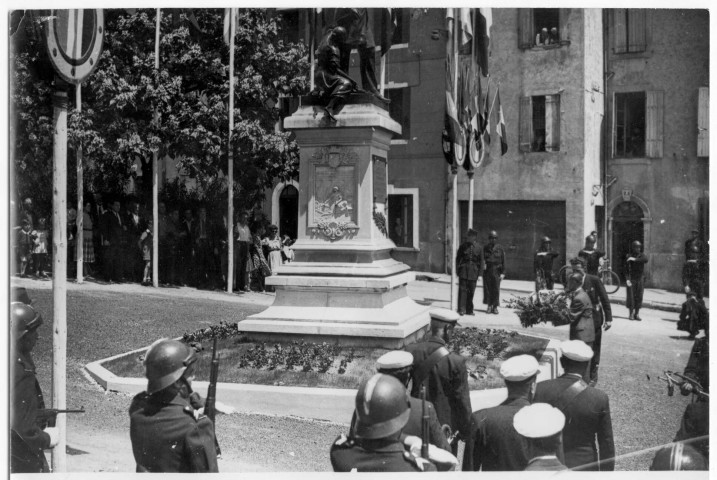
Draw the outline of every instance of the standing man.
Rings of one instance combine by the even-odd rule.
[[[194,261],[195,257],[195,245],[193,240],[194,228],[193,229],[194,221],[191,208],[185,208],[184,212],[184,216],[180,224],[179,231],[180,245],[180,258],[182,263],[181,268],[181,283],[185,286],[190,285],[194,286],[194,282],[193,273],[195,269]]]
[[[121,281],[122,269],[122,243],[126,228],[120,215],[120,211],[121,205],[119,200],[114,200],[111,205],[111,209],[106,211],[104,221],[102,222],[103,230],[102,234],[103,242],[103,265],[105,269],[106,280],[110,283]]]
[[[587,375],[588,366],[593,353],[589,346],[578,340],[571,340],[561,343],[562,354],[560,361],[565,373],[561,377],[539,383],[537,389],[534,402],[548,403],[562,411],[566,418],[566,424],[563,431],[563,441],[565,464],[570,468],[593,471],[613,471],[615,454],[609,402],[608,396],[602,391],[587,385],[584,380]]]
[[[104,229],[103,223],[104,223],[107,210],[104,205],[102,195],[99,191],[93,194],[94,200],[94,204],[92,208],[91,214],[93,230],[93,239],[95,258],[94,266],[97,272],[106,272],[105,263],[106,262],[105,257],[103,237],[102,237]]]
[[[505,254],[502,246],[496,243],[497,239],[497,234],[494,230],[489,233],[489,243],[483,247],[484,275],[483,274],[484,296],[483,303],[487,305],[486,313],[498,314],[498,310],[500,290],[500,284],[505,276]]]
[[[601,342],[603,329],[606,331],[610,329],[612,324],[612,317],[610,301],[604,286],[598,277],[584,272],[584,259],[581,257],[577,257],[571,260],[571,264],[574,270],[584,275],[582,286],[583,290],[587,293],[593,307],[592,313],[595,332],[595,337],[592,347],[594,353],[592,358],[589,381],[590,386],[595,386],[598,380],[598,371],[601,355]]]
[[[477,280],[481,274],[481,254],[479,246],[477,244],[477,232],[470,228],[467,233],[467,241],[462,244],[458,250],[456,259],[457,273],[459,279],[458,310],[458,315],[474,315],[474,308],[473,301]]]
[[[467,372],[464,358],[457,354],[449,352],[446,345],[459,318],[457,313],[447,309],[435,309],[430,312],[431,317],[430,334],[421,342],[407,345],[406,350],[413,355],[412,389],[411,396],[419,398],[421,384],[426,384],[426,398],[434,404],[441,425],[449,425],[453,432],[459,432],[459,438],[467,439],[471,410]],[[457,442],[453,444],[453,453],[457,452]]]
[[[242,211],[238,216],[235,228],[235,236],[236,242],[234,250],[234,263],[235,273],[234,277],[238,291],[250,292],[249,283],[249,274],[248,270],[249,252],[249,246],[252,241],[252,237],[250,229],[248,225],[248,212]]]
[[[640,321],[639,312],[643,302],[644,284],[644,267],[648,260],[642,249],[642,244],[636,240],[631,243],[631,251],[627,254],[626,263],[627,306],[629,310],[629,319]]]
[[[576,255],[585,259],[585,269],[588,274],[597,276],[600,264],[600,258],[605,257],[605,252],[596,249],[595,245],[597,241],[597,237],[591,234],[585,238],[585,247]]]
[[[569,276],[568,283],[569,315],[571,320],[570,327],[570,340],[580,340],[584,342],[592,348],[595,337],[595,327],[593,323],[593,309],[591,301],[588,295],[582,288],[583,277],[581,273],[574,273]]]
[[[200,400],[193,394],[191,385],[194,375],[194,365],[196,358],[193,350],[181,341],[166,339],[160,339],[149,348],[145,356],[146,374],[148,381],[147,390],[135,396],[130,407],[130,434],[137,472],[195,473],[218,472],[214,427],[211,420],[198,411]]]
[[[10,467],[11,473],[35,473],[50,472],[44,453],[45,449],[53,448],[59,442],[59,430],[55,427],[47,427],[42,430],[38,424],[39,410],[45,408],[43,397],[36,375],[32,352],[39,338],[37,330],[43,322],[41,316],[30,305],[14,301],[11,305],[11,366],[12,381],[11,388],[10,426],[11,430],[11,460]]]
[[[213,282],[213,261],[212,252],[213,248],[212,241],[211,229],[207,215],[206,205],[200,205],[198,212],[198,218],[195,222],[193,236],[195,244],[195,283],[198,288],[206,288]]]
[[[687,295],[694,293],[698,299],[703,298],[704,288],[704,277],[700,260],[701,253],[697,244],[691,244],[682,272],[682,279],[684,290]]]
[[[127,268],[129,274],[128,277],[134,282],[139,282],[143,276],[144,262],[141,250],[136,248],[139,239],[141,235],[147,228],[147,224],[144,218],[140,214],[140,210],[138,201],[134,199],[129,202],[129,208],[126,214],[126,222],[127,227],[126,236],[126,259],[128,263]]]
[[[535,394],[538,369],[538,361],[531,355],[519,355],[505,360],[501,366],[500,371],[508,391],[508,398],[498,406],[480,410],[472,414],[470,425],[470,435],[466,441],[462,471],[521,471],[526,468],[529,459],[521,439],[513,424],[514,416],[522,409],[530,405]]]
[[[558,471],[567,470],[567,467],[557,458],[562,439],[562,431],[565,424],[565,416],[561,411],[545,403],[536,403],[522,408],[513,418],[513,425],[515,429],[525,442],[527,454],[529,461],[524,471]]]
[[[536,252],[534,260],[534,270],[536,277],[536,291],[547,289],[552,290],[554,285],[553,272],[553,263],[555,258],[559,256],[558,252],[553,251],[551,247],[551,240],[548,236],[543,237],[541,246]]]
[[[704,246],[702,241],[699,237],[699,229],[692,229],[689,238],[685,242],[685,260],[696,259],[700,260],[700,255],[703,251]],[[696,250],[692,249],[697,246]]]

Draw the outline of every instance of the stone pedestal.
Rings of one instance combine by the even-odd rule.
[[[371,96],[360,96],[349,101],[333,123],[327,122],[320,108],[305,104],[293,115],[285,120],[285,127],[295,132],[300,148],[299,228],[297,241],[294,245],[295,261],[281,266],[276,274],[266,279],[266,284],[276,287],[276,300],[268,309],[239,323],[239,329],[257,340],[303,338],[314,341],[335,341],[348,345],[366,345],[398,348],[422,335],[429,323],[428,307],[416,303],[407,296],[406,284],[415,278],[408,266],[391,258],[390,251],[396,246],[387,236],[386,212],[388,152],[393,134],[401,131],[400,125],[390,118],[384,105]]]

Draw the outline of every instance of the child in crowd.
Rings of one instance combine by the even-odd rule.
[[[20,267],[19,271],[20,277],[24,277],[27,275],[27,271],[34,245],[34,241],[33,234],[30,223],[28,219],[23,219],[21,228],[17,234],[17,256],[20,262]]]
[[[151,272],[152,270],[152,265],[153,235],[152,236],[153,223],[150,218],[147,222],[147,227],[138,240],[138,245],[142,253],[143,259],[145,263],[142,285],[144,286],[148,286],[152,284]]]
[[[47,278],[47,260],[49,249],[49,232],[46,226],[47,220],[45,217],[39,218],[38,229],[32,232],[34,239],[34,244],[32,256],[35,269],[35,276],[43,278]]]

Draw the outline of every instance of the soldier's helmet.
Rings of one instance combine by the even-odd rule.
[[[632,248],[633,247],[641,247],[642,245],[640,241],[636,240],[631,243]]]
[[[196,360],[195,351],[184,343],[176,340],[164,339],[160,339],[150,346],[145,356],[146,376],[148,380],[147,393],[152,394],[160,391],[171,385],[178,380],[184,375],[188,375],[187,371]]]
[[[408,422],[410,414],[410,403],[408,393],[400,381],[391,376],[383,374],[377,374],[361,383],[356,398],[356,410],[357,418],[355,428],[355,437],[361,439],[378,439],[387,437],[400,431]]]
[[[547,236],[544,236],[542,239],[542,243],[551,243],[551,239]]]
[[[11,305],[11,310],[10,314],[12,327],[11,329],[11,333],[13,340],[17,341],[27,333],[38,328],[43,322],[41,315],[31,306],[21,302],[13,302]]]
[[[498,235],[496,231],[495,230],[491,230],[489,233],[489,239],[492,238],[498,238]]]
[[[681,442],[678,442],[670,447],[665,447],[658,451],[653,460],[650,470],[655,471],[675,471],[698,470],[709,470],[705,456],[698,450],[691,445],[687,445]]]
[[[690,251],[693,253],[700,253],[700,249],[698,245],[694,245],[694,244],[690,247]]]

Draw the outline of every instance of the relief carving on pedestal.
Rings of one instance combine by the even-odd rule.
[[[358,155],[354,150],[346,147],[332,146],[319,148],[312,156],[313,176],[312,180],[313,186],[312,204],[309,209],[309,230],[313,233],[320,233],[332,240],[337,240],[349,234],[355,234],[358,230],[356,204],[358,197],[357,169]]]

